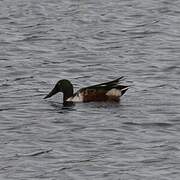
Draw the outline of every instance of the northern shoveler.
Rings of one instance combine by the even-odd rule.
[[[73,93],[73,86],[69,80],[63,79],[57,82],[57,83],[50,93],[46,96],[45,95],[44,99],[49,98],[59,92],[62,92],[63,94],[63,101],[64,103],[69,102],[82,102],[101,101],[117,101],[118,103],[120,96],[121,96],[127,91],[128,87],[129,86],[119,84],[119,82],[123,77],[124,76],[121,77],[116,79],[112,81],[107,82],[83,88],[82,88],[75,93]]]

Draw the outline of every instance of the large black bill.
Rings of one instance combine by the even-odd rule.
[[[55,87],[49,94],[44,97],[44,99],[45,99],[49,98],[59,92],[57,90]]]

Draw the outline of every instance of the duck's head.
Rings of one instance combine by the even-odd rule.
[[[49,94],[44,97],[44,99],[49,98],[58,93],[58,92],[62,92],[64,94],[63,99],[64,101],[73,95],[73,86],[69,80],[64,79],[59,81],[58,81],[55,86],[50,92]]]

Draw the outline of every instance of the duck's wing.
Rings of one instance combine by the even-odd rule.
[[[77,92],[76,94],[83,94],[83,95],[88,97],[93,96],[97,98],[103,99],[104,98],[107,96],[112,96],[119,97],[125,93],[128,88],[128,86],[121,85],[120,82],[124,77],[122,76],[114,80],[98,84],[95,85],[82,88],[78,91]]]
[[[114,86],[118,85],[120,81],[121,80],[125,77],[122,76],[112,81],[110,81],[98,84],[86,87],[80,89],[79,91],[81,92],[87,89],[103,89],[101,88],[105,89],[108,89],[113,87]]]
[[[95,85],[82,88],[75,93],[74,92],[73,96],[68,99],[67,100],[67,101],[80,102],[84,101],[85,102],[94,101],[98,101],[107,100],[107,99],[109,95],[112,99],[113,96],[114,100],[118,100],[119,97],[125,93],[125,92],[128,88],[128,86],[120,85],[119,83],[123,78],[123,76],[120,77],[112,81],[110,81],[98,84]]]

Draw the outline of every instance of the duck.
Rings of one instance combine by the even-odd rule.
[[[74,93],[73,85],[72,84],[69,80],[65,79],[59,80],[54,87],[44,98],[45,99],[49,98],[58,93],[61,92],[63,93],[63,102],[64,104],[70,102],[83,102],[102,101],[110,101],[119,102],[121,96],[125,94],[125,93],[128,89],[128,87],[129,86],[120,84],[120,80],[124,79],[123,78],[123,76],[120,77],[114,80],[86,87],[80,89],[76,92]]]

